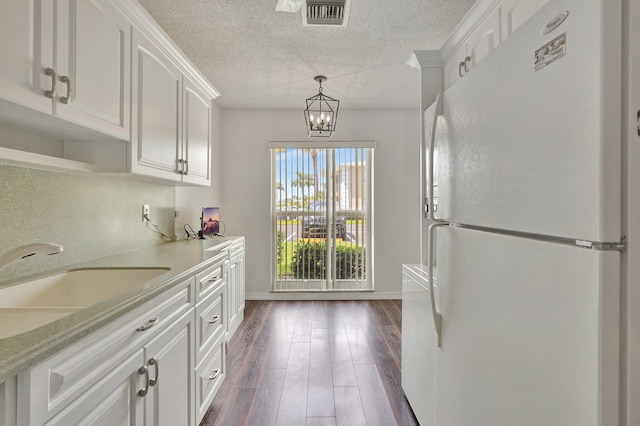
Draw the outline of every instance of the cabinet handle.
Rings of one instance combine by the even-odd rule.
[[[465,74],[469,72],[468,63],[470,63],[472,59],[470,56],[467,56],[464,61],[464,64]]]
[[[61,82],[66,84],[67,88],[67,95],[60,98],[60,101],[64,104],[69,104],[69,103],[71,99],[72,92],[71,91],[71,82],[69,77],[64,75],[59,78]]]
[[[49,98],[53,98],[56,94],[56,87],[57,81],[56,74],[55,70],[49,67],[45,69],[45,75],[53,77],[52,78],[51,90],[46,90],[45,92],[45,96]]]
[[[141,326],[136,329],[137,332],[142,332],[147,330],[151,328],[157,324],[159,320],[159,318],[157,317],[155,317],[148,320],[147,323]]]
[[[209,376],[209,380],[215,380],[218,376],[220,372],[220,369],[218,368],[214,370],[213,369],[213,374]]]
[[[184,175],[184,160],[180,159],[178,159],[177,162],[177,173],[181,175]]]
[[[141,375],[145,375],[145,383],[143,388],[138,391],[137,395],[140,397],[144,397],[147,395],[149,386],[149,374],[147,366],[143,366],[138,369],[138,374]]]
[[[464,61],[463,61],[459,63],[459,77],[463,78],[463,73],[462,71],[464,67]]]
[[[188,160],[184,160],[185,168],[185,170],[184,175],[188,175],[189,171],[189,167]]]
[[[149,382],[149,386],[154,386],[158,383],[159,379],[159,362],[156,358],[153,358],[149,359],[148,364],[150,366],[154,366],[155,371],[155,375],[154,378],[150,379]]]
[[[208,322],[209,324],[213,324],[217,322],[219,319],[220,318],[219,315],[216,315],[212,317]]]

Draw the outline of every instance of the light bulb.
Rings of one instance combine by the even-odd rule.
[[[322,120],[326,119],[325,118],[325,114],[323,113],[321,113],[320,118]]]
[[[327,123],[329,123],[331,118],[330,115],[327,115],[326,118]]]
[[[320,118],[318,118],[317,120],[318,126],[320,123]]]
[[[314,118],[313,114],[310,114],[309,116],[311,122],[312,120],[313,122]]]

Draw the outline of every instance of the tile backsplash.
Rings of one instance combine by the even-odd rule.
[[[47,171],[0,164],[0,255],[18,246],[34,242],[51,242],[64,245],[64,252],[54,256],[44,256],[38,255],[17,261],[0,271],[0,283],[25,275],[161,243],[165,241],[151,226],[142,223],[141,210],[143,203],[151,205],[150,217],[164,233],[172,234],[174,228],[175,192],[174,187],[96,174],[81,174]]]

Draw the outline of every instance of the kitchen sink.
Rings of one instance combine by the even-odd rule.
[[[26,332],[118,295],[143,284],[168,271],[170,268],[155,267],[151,268],[96,268],[76,269],[12,286],[0,289],[0,339]]]

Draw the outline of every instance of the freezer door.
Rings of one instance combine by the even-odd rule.
[[[436,350],[436,426],[609,426],[618,424],[619,288],[620,255],[616,252],[600,252],[543,242],[456,228],[438,228],[437,267],[439,309],[442,314],[442,346]]]
[[[402,280],[402,362],[401,375],[402,387],[421,426],[433,426],[435,419],[435,354],[437,338],[434,331],[426,270],[425,265],[403,265]]]
[[[546,5],[462,79],[448,89],[443,95],[443,115],[438,122],[437,146],[439,157],[438,217],[448,221],[479,226],[593,241],[620,241],[620,223],[620,142],[621,76],[620,63],[620,0],[556,0]],[[542,37],[541,30],[562,11],[569,11],[569,17],[557,29]],[[557,49],[556,61],[544,56],[544,51]],[[541,67],[545,60],[550,64]]]

